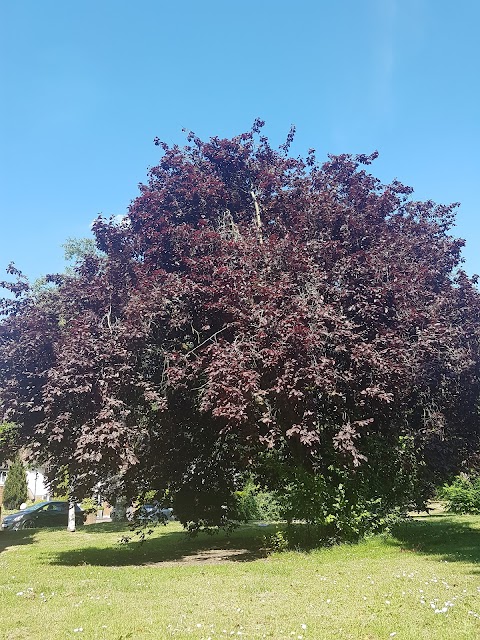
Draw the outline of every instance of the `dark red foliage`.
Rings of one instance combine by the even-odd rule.
[[[52,473],[67,465],[78,487],[90,487],[97,481],[116,476],[130,493],[153,486],[176,492],[193,488],[229,493],[245,469],[255,470],[269,451],[286,461],[322,471],[331,464],[353,470],[372,464],[372,454],[379,439],[395,448],[402,436],[413,437],[418,456],[434,470],[454,469],[478,446],[479,348],[480,299],[475,283],[461,269],[460,253],[463,242],[449,235],[456,207],[412,200],[411,190],[397,182],[385,186],[362,168],[377,156],[336,156],[319,166],[312,151],[306,160],[287,157],[290,140],[278,151],[272,149],[257,122],[253,131],[228,140],[213,138],[206,143],[189,133],[187,148],[162,146],[163,156],[120,224],[99,218],[93,227],[99,249],[105,253],[85,258],[73,276],[62,277],[46,302],[23,291],[23,301],[7,314],[0,327],[0,395],[5,418],[21,424],[20,441],[49,463]]]

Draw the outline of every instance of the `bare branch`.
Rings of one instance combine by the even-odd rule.
[[[188,352],[185,356],[186,357],[187,357],[201,347],[208,342],[212,340],[219,334],[224,331],[227,327],[223,327],[223,328],[219,330],[213,334],[201,343],[199,344]]]
[[[263,244],[262,225],[261,217],[260,212],[260,207],[254,190],[249,191],[254,203],[255,209],[255,222],[257,229],[257,233],[260,244]]]

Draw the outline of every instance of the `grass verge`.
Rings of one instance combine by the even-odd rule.
[[[0,638],[7,640],[52,640],[74,638],[109,640],[178,638],[196,640],[215,640],[219,638],[320,640],[329,639],[374,640],[394,638],[398,640],[474,640],[480,637],[480,517],[433,515],[412,520],[389,536],[378,536],[355,545],[345,545],[308,552],[265,553],[265,538],[275,533],[275,527],[244,526],[231,536],[187,538],[176,522],[158,529],[142,546],[135,542],[124,545],[117,544],[125,530],[119,524],[100,524],[82,528],[73,535],[63,530],[32,530],[0,533]]]

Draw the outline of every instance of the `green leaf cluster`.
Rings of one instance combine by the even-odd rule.
[[[0,424],[0,461],[4,461],[10,457],[11,453],[14,449],[16,437],[18,430],[17,424],[10,422],[4,422]]]
[[[275,493],[270,491],[263,491],[256,485],[252,479],[249,479],[242,490],[235,492],[236,506],[239,520],[246,522],[253,520],[260,520],[270,522],[277,521],[282,518],[281,507],[279,502]]]
[[[458,476],[450,483],[443,486],[439,493],[439,497],[446,501],[446,507],[448,511],[458,514],[480,514],[480,476],[476,476],[470,477],[462,474]]]

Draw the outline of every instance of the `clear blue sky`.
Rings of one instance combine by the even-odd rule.
[[[314,147],[320,160],[328,153],[380,151],[380,158],[370,169],[385,182],[395,177],[414,188],[417,197],[444,203],[461,201],[456,234],[467,239],[466,268],[469,273],[480,272],[480,35],[480,2],[476,0],[214,0],[81,0],[3,0],[0,5],[0,268],[12,260],[32,278],[64,268],[62,244],[67,237],[88,237],[90,221],[100,212],[107,215],[124,213],[148,167],[158,162],[159,152],[152,142],[154,137],[183,144],[182,126],[202,136],[230,136],[249,129],[257,115],[268,122],[265,131],[275,143],[283,142],[292,122],[297,128],[295,154]]]

